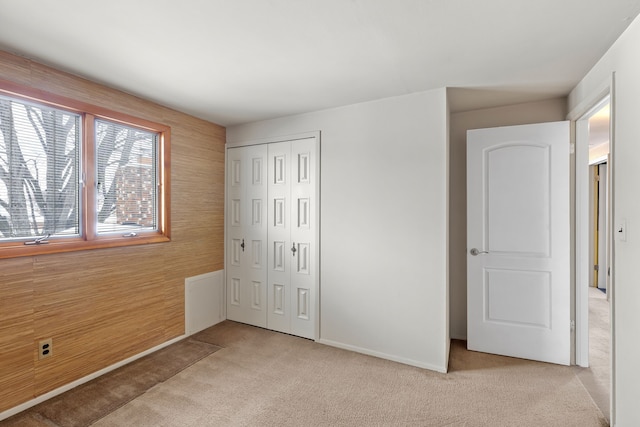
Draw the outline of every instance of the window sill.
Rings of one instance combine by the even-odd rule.
[[[22,242],[9,244],[5,244],[0,247],[0,259],[4,259],[39,255],[43,255],[96,249],[134,246],[168,242],[171,240],[167,235],[159,234],[141,234],[135,237],[126,238],[120,237],[103,236],[93,240],[71,239],[51,240],[46,244],[42,244],[26,245]]]

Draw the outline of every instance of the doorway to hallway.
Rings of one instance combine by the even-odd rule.
[[[584,329],[578,328],[576,351],[576,364],[582,367],[577,374],[596,403],[607,419],[610,419],[611,403],[611,307],[610,302],[612,293],[610,268],[612,259],[611,188],[613,166],[611,160],[610,128],[611,118],[610,97],[606,96],[576,122],[576,135],[577,152],[585,154],[576,156],[576,210],[578,244],[576,282],[576,308],[577,318],[582,320]]]

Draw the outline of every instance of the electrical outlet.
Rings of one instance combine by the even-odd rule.
[[[50,338],[39,341],[38,348],[38,357],[40,360],[52,356],[52,338]]]

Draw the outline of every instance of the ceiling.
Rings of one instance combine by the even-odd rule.
[[[457,87],[450,99],[452,110],[457,111],[563,96],[571,90],[640,12],[640,0],[223,0],[116,0],[102,1],[70,0],[0,0],[0,49],[12,52],[225,126],[329,108],[442,87]]]

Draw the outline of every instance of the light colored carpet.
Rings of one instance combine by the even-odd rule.
[[[151,388],[173,376],[187,367],[220,349],[221,348],[205,341],[187,338],[126,365],[31,408],[4,421],[0,421],[0,426],[5,427],[84,427],[103,417],[144,393]]]
[[[326,346],[307,340],[232,322],[226,321],[202,332],[207,341],[223,347],[95,423],[97,427],[130,426],[382,426],[606,426],[607,422],[576,376],[573,368],[466,351],[464,342],[453,341],[449,374],[441,374]]]
[[[605,294],[592,286],[589,291],[589,368],[575,367],[577,376],[582,382],[608,421],[610,418],[610,337],[611,333],[610,326],[610,306]]]

